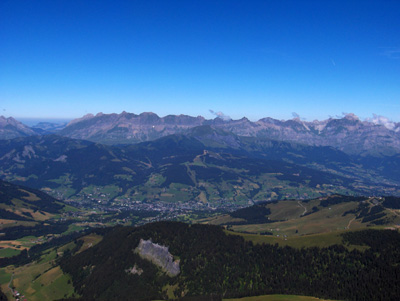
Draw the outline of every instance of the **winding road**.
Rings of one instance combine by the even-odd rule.
[[[350,220],[346,228],[349,229],[350,229],[351,224],[356,218],[355,216],[354,218]]]
[[[14,291],[11,287],[11,286],[13,279],[14,273],[12,273],[10,281],[8,285],[8,287],[11,291],[11,292],[14,297]]]
[[[298,203],[304,210],[304,212],[300,215],[303,216],[306,214],[307,210],[307,209],[299,200]]]

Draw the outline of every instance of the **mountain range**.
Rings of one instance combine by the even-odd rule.
[[[46,133],[46,128],[59,135],[71,138],[87,140],[99,143],[112,145],[119,144],[133,144],[156,139],[173,134],[183,134],[195,127],[206,125],[229,132],[239,136],[265,138],[281,141],[287,141],[316,146],[331,146],[349,154],[381,156],[386,155],[393,155],[400,152],[400,123],[389,122],[381,123],[374,121],[362,121],[353,114],[348,114],[341,118],[330,118],[326,120],[307,122],[297,118],[289,120],[277,120],[269,117],[253,122],[245,118],[238,120],[226,120],[218,117],[209,121],[201,116],[195,117],[184,115],[171,115],[160,117],[153,113],[142,113],[138,115],[131,113],[123,112],[119,114],[107,114],[99,113],[95,115],[89,114],[71,121],[64,128],[45,125],[40,126],[42,131]],[[38,134],[38,132],[16,121],[12,118],[7,118],[2,117],[0,121],[0,139],[7,139]]]
[[[291,120],[283,121],[270,118],[265,118],[252,122],[246,118],[238,120],[225,120],[218,118],[207,120],[202,117],[192,117],[184,115],[175,116],[171,115],[161,118],[153,113],[144,113],[137,115],[124,112],[120,114],[107,114],[87,115],[70,123],[59,133],[70,138],[84,139],[106,144],[127,143],[136,143],[151,140],[171,134],[182,133],[191,128],[203,125],[209,125],[235,134],[240,136],[266,138],[282,141],[291,141],[309,145],[326,146],[331,146],[350,154],[392,154],[400,152],[400,123],[387,126],[359,120],[354,114],[348,114],[340,119],[330,119],[322,121],[305,122],[297,118]]]

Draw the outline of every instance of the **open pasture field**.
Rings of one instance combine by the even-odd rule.
[[[275,206],[271,204],[271,212],[270,219],[280,221],[270,223],[242,225],[233,225],[231,229],[241,232],[250,232],[254,233],[271,232],[276,236],[280,236],[284,235],[289,236],[307,235],[317,233],[324,233],[341,230],[349,229],[353,230],[367,227],[367,224],[361,224],[360,220],[355,220],[355,214],[342,215],[345,212],[353,209],[358,205],[354,202],[344,203],[329,207],[323,208],[316,212],[308,215],[302,215],[305,210],[311,211],[312,206],[305,203],[301,203],[290,201],[292,202],[280,202]]]
[[[91,247],[95,245],[101,241],[103,237],[99,235],[95,234],[90,234],[78,239],[83,241],[83,243],[81,247],[77,253],[78,253],[82,252]]]
[[[328,233],[322,233],[309,235],[299,236],[287,238],[268,235],[252,234],[246,233],[242,233],[231,231],[226,231],[227,234],[233,235],[237,235],[242,236],[246,240],[251,241],[256,244],[260,244],[264,243],[271,244],[277,244],[280,246],[288,246],[296,248],[311,247],[328,247],[337,244],[342,244],[342,237],[339,235],[346,231],[340,231]]]
[[[0,243],[0,257],[8,257],[12,256],[17,255],[23,250],[25,249],[29,249],[31,246],[35,244],[34,240],[37,240],[37,238],[33,236],[28,236],[23,238],[15,240],[1,240]]]
[[[305,235],[312,246],[331,246],[331,240],[324,242],[318,242],[318,234],[326,234],[333,233],[330,237],[335,237],[338,232],[352,231],[369,228],[397,228],[400,224],[400,216],[399,209],[388,208],[384,206],[384,198],[366,197],[353,197],[337,195],[310,200],[288,200],[259,204],[227,214],[200,219],[196,222],[224,226],[227,230],[250,235],[254,241],[264,241],[270,243],[278,243],[282,245],[296,245],[295,241],[304,240]]]

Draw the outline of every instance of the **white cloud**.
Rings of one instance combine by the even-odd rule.
[[[292,112],[292,117],[295,118],[300,118],[300,115],[295,112]]]
[[[372,118],[366,118],[366,120],[373,123],[378,125],[382,125],[386,127],[387,129],[394,130],[395,126],[396,126],[394,122],[390,121],[387,117],[375,114],[374,113]]]
[[[390,59],[400,59],[400,48],[388,48],[381,54],[383,55]]]
[[[231,120],[231,117],[227,115],[226,115],[222,112],[221,111],[215,112],[214,111],[210,109],[209,112],[217,117],[221,118],[222,120],[227,121]]]

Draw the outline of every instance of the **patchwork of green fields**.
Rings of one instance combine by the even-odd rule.
[[[10,257],[18,255],[20,252],[21,254],[21,250],[8,248],[2,248],[4,249],[0,249],[0,258],[3,257]]]
[[[24,265],[16,267],[12,265],[0,269],[0,283],[2,290],[10,300],[14,299],[8,286],[14,287],[20,294],[25,296],[29,300],[55,300],[74,296],[74,289],[72,285],[70,276],[64,274],[57,264],[55,260],[66,251],[73,249],[77,245],[73,241],[59,248],[52,248],[44,252],[40,259],[34,262]],[[102,236],[91,234],[78,239],[82,241],[79,253],[95,245],[102,240]],[[22,241],[30,241],[33,237],[25,237]]]
[[[59,267],[55,265],[55,258],[67,249],[71,249],[75,244],[70,243],[61,248],[50,250],[41,257],[37,262],[17,267],[11,266],[0,269],[0,278],[2,291],[3,291],[11,301],[13,297],[8,286],[12,277],[11,287],[14,287],[20,294],[25,296],[29,300],[54,300],[66,297],[71,297],[74,292],[73,286],[70,281],[70,276],[64,275]]]

